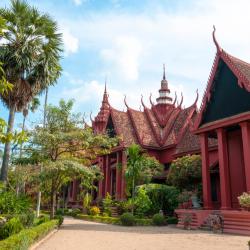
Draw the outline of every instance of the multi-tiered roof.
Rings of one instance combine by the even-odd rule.
[[[175,101],[170,96],[170,90],[166,78],[165,67],[164,65],[163,78],[161,82],[161,87],[159,91],[159,96],[156,100],[156,104],[153,103],[151,96],[150,99],[151,107],[146,106],[143,101],[143,97],[140,99],[143,107],[143,111],[132,109],[127,103],[125,97],[124,102],[127,108],[127,111],[120,111],[114,108],[109,104],[107,91],[106,90],[106,84],[103,98],[102,105],[98,114],[92,122],[95,132],[100,133],[104,133],[113,130],[113,134],[118,136],[120,138],[120,144],[126,147],[133,143],[139,144],[144,148],[149,148],[159,150],[175,147],[176,149],[176,153],[189,152],[199,149],[199,144],[198,137],[191,134],[190,129],[197,114],[197,108],[198,92],[197,94],[197,98],[191,106],[187,108],[182,108],[183,98],[182,94],[180,104],[177,104],[177,97],[175,94]]]

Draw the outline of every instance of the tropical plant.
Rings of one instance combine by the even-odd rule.
[[[155,158],[151,157],[150,157],[144,153],[143,152],[140,146],[136,144],[132,144],[127,150],[127,157],[128,157],[126,169],[125,173],[127,190],[131,191],[131,195],[132,201],[134,204],[135,193],[135,189],[137,185],[149,182],[153,176],[157,175],[162,172],[163,168],[163,167]],[[134,210],[133,208],[132,213],[133,215]]]
[[[85,211],[86,213],[89,209],[92,201],[92,197],[88,192],[84,195],[83,202],[83,208]]]
[[[1,94],[1,98],[4,103],[9,109],[9,116],[7,133],[12,133],[14,124],[15,113],[22,111],[25,106],[31,101],[33,97],[45,90],[48,86],[55,83],[61,73],[61,68],[59,63],[62,44],[62,35],[57,32],[57,24],[46,14],[40,14],[36,8],[30,6],[26,1],[18,0],[11,0],[11,4],[10,8],[0,8],[0,16],[6,20],[6,26],[5,39],[0,48],[0,59],[3,63],[3,68],[6,74],[6,79],[13,84],[12,91]],[[6,182],[7,178],[8,167],[10,156],[11,143],[8,140],[5,144],[4,154],[1,171],[1,180]]]
[[[179,190],[174,187],[161,184],[146,184],[138,187],[139,191],[140,189],[145,190],[145,191],[150,200],[152,205],[151,207],[150,214],[154,214],[159,212],[161,209],[164,213],[172,215],[174,211],[178,206],[178,204]]]
[[[180,189],[180,190],[185,189],[191,191],[197,190],[201,181],[201,156],[199,155],[188,155],[177,159],[173,161],[170,167],[167,179],[167,183],[176,187]]]

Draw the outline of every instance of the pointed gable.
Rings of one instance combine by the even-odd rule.
[[[198,132],[199,128],[203,127],[212,123],[222,121],[226,119],[250,112],[250,64],[243,61],[229,54],[222,49],[220,47],[215,37],[215,30],[213,31],[213,37],[217,50],[216,56],[214,62],[203,99],[199,115],[196,121],[195,128]]]
[[[232,71],[224,61],[223,59],[220,59],[217,67],[215,76],[213,80],[213,83],[210,89],[211,96],[209,102],[207,102],[206,107],[203,113],[201,125],[211,122],[230,117],[245,112],[250,111],[250,92],[249,92],[238,84],[238,79],[236,75]],[[250,73],[250,67],[249,70]]]

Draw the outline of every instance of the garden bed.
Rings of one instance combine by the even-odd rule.
[[[26,250],[33,244],[37,241],[41,239],[49,233],[49,232],[58,227],[58,220],[53,220],[46,222],[34,227],[20,231],[18,234],[15,234],[1,241],[0,242],[0,249],[3,250]]]

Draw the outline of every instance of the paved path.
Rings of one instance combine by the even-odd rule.
[[[90,222],[74,219],[66,218],[63,225],[59,231],[54,234],[47,240],[35,249],[38,250],[248,250],[247,243],[250,237],[214,234],[201,231],[188,231],[174,228],[169,226],[167,227],[123,227]]]

